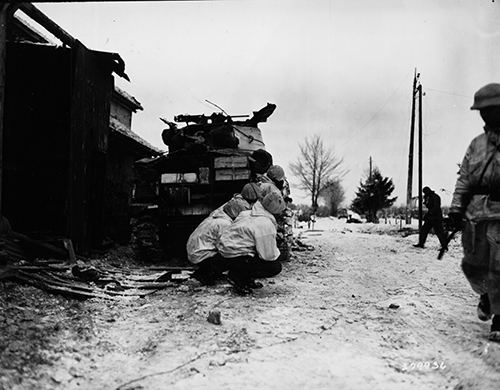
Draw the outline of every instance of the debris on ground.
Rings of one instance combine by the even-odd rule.
[[[210,311],[207,318],[207,321],[211,323],[216,325],[220,325],[221,323],[221,315],[220,311],[216,310],[212,311]]]
[[[295,252],[309,251],[313,251],[315,246],[309,245],[300,240],[300,238],[294,238],[291,245],[291,250]]]
[[[70,240],[67,239],[59,240],[61,245],[56,240],[40,239],[35,239],[24,234],[12,230],[0,234],[0,265],[19,260],[33,260],[36,258],[46,258],[67,259],[71,256],[69,251],[74,251]],[[66,250],[65,246],[69,247]]]
[[[9,280],[33,286],[49,292],[82,299],[95,297],[114,300],[123,297],[137,296],[142,297],[168,287],[176,287],[180,281],[187,280],[190,273],[190,267],[157,267],[134,269],[127,269],[119,268],[109,265],[90,266],[81,261],[74,265],[69,263],[56,260],[39,260],[32,262],[19,262],[4,268],[0,274],[0,279]]]

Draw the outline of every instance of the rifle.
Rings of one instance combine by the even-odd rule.
[[[461,231],[463,229],[459,228],[454,228],[447,236],[445,245],[442,246],[439,251],[437,258],[439,260],[441,260],[444,255],[444,254],[448,249],[448,245],[452,239],[453,239],[457,232]]]

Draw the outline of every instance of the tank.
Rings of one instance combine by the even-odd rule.
[[[195,115],[185,114],[174,116],[174,122],[162,119],[168,127],[162,131],[162,140],[168,147],[168,153],[156,158],[139,160],[135,163],[136,175],[133,197],[133,245],[139,258],[145,261],[177,263],[186,263],[185,247],[188,237],[203,219],[241,190],[243,186],[265,172],[272,163],[272,156],[265,151],[265,145],[258,123],[266,122],[277,106],[268,103],[264,108],[249,115],[231,116],[224,113],[214,113],[210,115]]]

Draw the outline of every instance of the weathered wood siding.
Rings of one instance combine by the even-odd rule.
[[[66,210],[69,149],[69,138],[71,71],[71,62],[70,51],[66,49],[27,44],[8,44],[7,67],[5,126],[3,148],[4,154],[3,211],[15,230],[28,232],[39,231],[60,235],[66,235],[67,214]]]
[[[87,49],[77,41],[77,45],[73,49],[73,77],[71,103],[70,141],[70,169],[68,207],[71,217],[68,223],[68,232],[75,242],[78,251],[84,252],[91,247],[99,244],[103,237],[102,224],[102,212],[105,178],[106,153],[108,149],[110,102],[114,84],[114,80],[110,70],[106,68],[101,56]]]

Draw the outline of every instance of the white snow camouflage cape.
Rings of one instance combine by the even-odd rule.
[[[467,150],[461,165],[450,209],[450,212],[459,212],[464,213],[468,220],[475,222],[490,220],[500,220],[500,201],[491,201],[489,194],[474,194],[475,189],[480,187],[500,190],[500,133],[497,131],[492,131],[485,127],[485,132],[472,140]],[[486,165],[491,156],[491,161],[486,167]],[[470,201],[466,204],[469,197]]]
[[[279,257],[280,253],[276,244],[276,221],[273,215],[266,210],[258,200],[254,205],[251,211],[243,211],[234,221],[229,228],[225,229],[216,245],[219,252],[224,258],[233,258],[241,256],[253,256],[257,255],[260,259],[268,261],[274,261]]]

